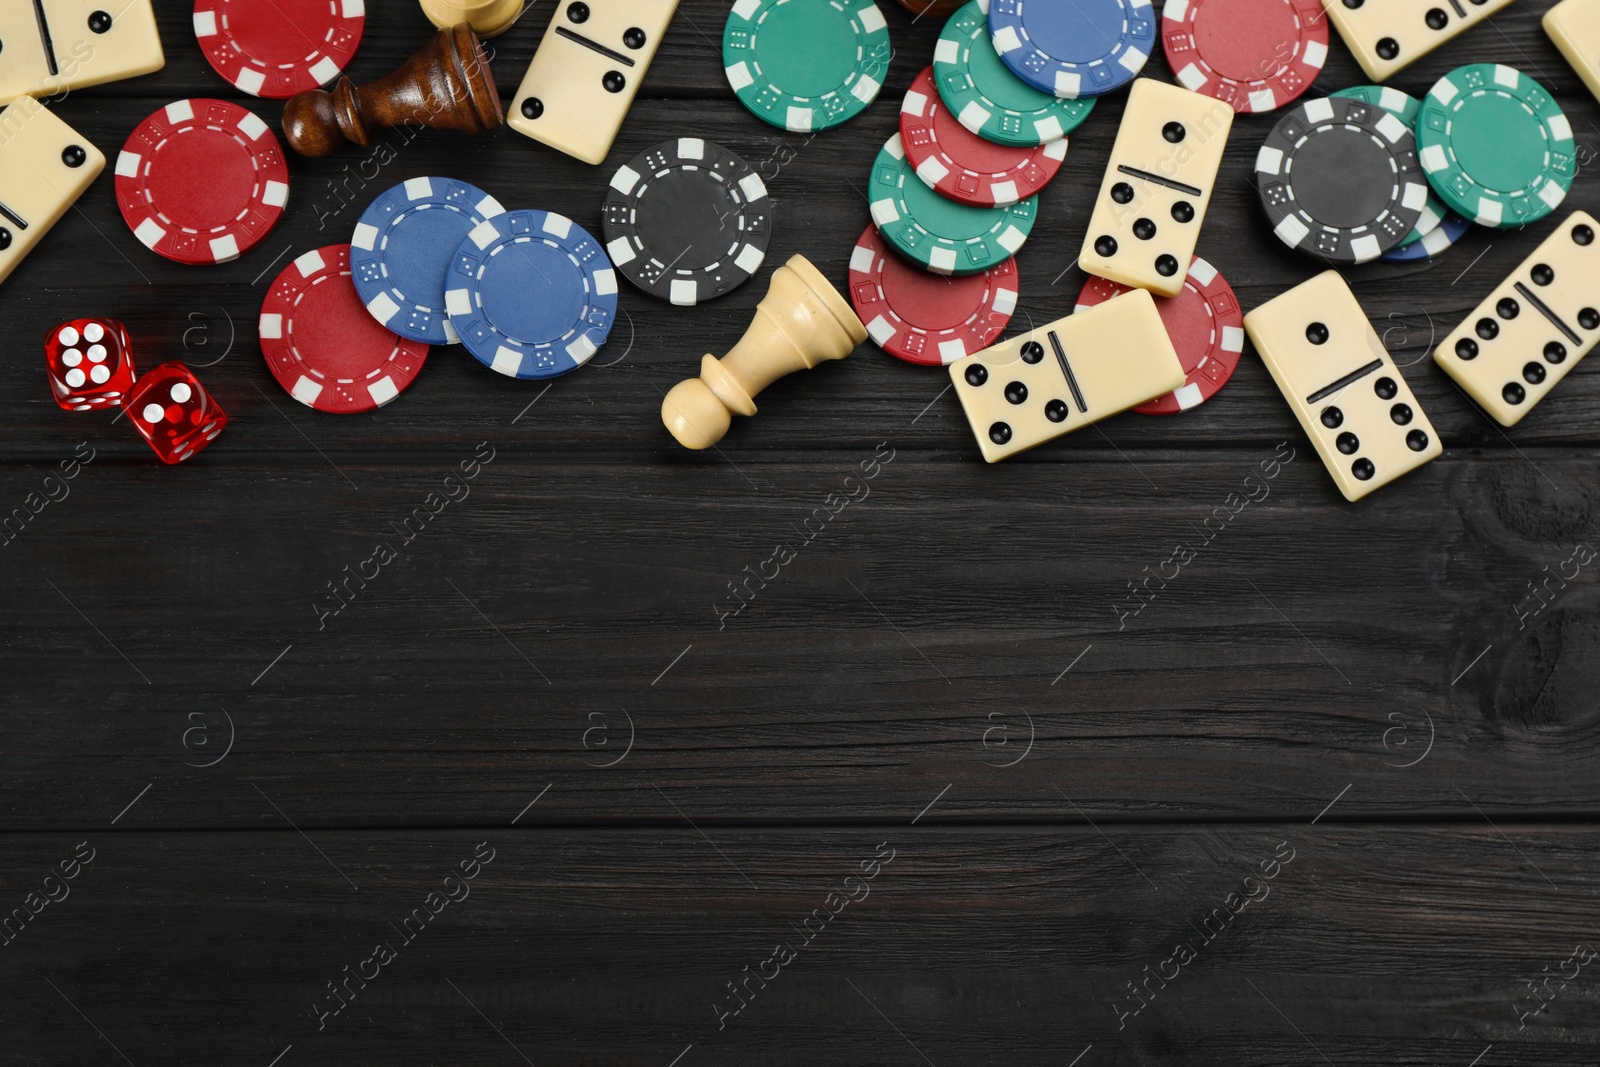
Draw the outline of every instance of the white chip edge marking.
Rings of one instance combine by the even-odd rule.
[[[313,249],[296,258],[292,264],[303,279],[308,279],[324,271],[327,265],[319,249]]]
[[[266,81],[266,77],[264,73],[253,68],[246,67],[240,69],[233,81],[235,87],[248,94],[259,97]]]
[[[768,191],[761,177],[753,172],[738,181],[738,187],[745,197],[747,201],[752,203],[768,197]]]
[[[330,57],[325,56],[309,68],[309,72],[319,86],[330,82],[341,73],[341,66]]]
[[[1308,228],[1296,215],[1288,215],[1273,230],[1281,241],[1292,248],[1298,248],[1299,244],[1310,233]]]
[[[642,176],[628,165],[622,165],[613,176],[610,183],[612,188],[623,195],[630,195]]]
[[[363,251],[369,252],[374,251],[379,232],[377,228],[371,224],[359,222],[352,234],[351,241],[352,246]]]
[[[377,321],[387,326],[402,310],[398,303],[392,299],[387,292],[381,292],[365,305],[369,312]]]
[[[398,396],[400,391],[391,376],[385,375],[384,377],[368,385],[367,390],[374,402],[379,406],[384,406],[391,402]]]
[[[873,341],[881,347],[887,347],[888,342],[894,338],[897,332],[896,328],[883,315],[877,315],[867,326],[867,330]]]
[[[312,407],[323,390],[323,386],[306,375],[302,374],[290,391],[293,398],[308,407]]]
[[[622,266],[633,261],[636,257],[631,241],[625,237],[619,237],[606,245],[607,253],[615,265]]]
[[[266,122],[252,112],[248,112],[237,122],[237,128],[253,141],[259,140],[262,136],[269,133],[269,128]]]

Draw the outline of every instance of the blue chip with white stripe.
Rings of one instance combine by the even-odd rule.
[[[606,340],[615,320],[618,302],[616,273],[605,251],[593,236],[566,216],[537,210],[517,210],[492,217],[472,229],[454,252],[444,300],[455,332],[469,352],[488,367],[510,377],[533,380],[553,378],[571,372],[586,363]]]
[[[988,15],[993,44],[1004,64],[1024,82],[1038,90],[1066,100],[1102,96],[1126,85],[1144,68],[1156,41],[1157,20],[1150,0],[991,0]]]
[[[1422,237],[1399,246],[1382,254],[1381,259],[1396,262],[1409,262],[1433,258],[1451,247],[1470,231],[1472,223],[1452,212],[1444,217],[1439,226]]]
[[[351,239],[351,271],[353,283],[368,311],[388,329],[408,339],[434,345],[457,344],[460,340],[445,307],[445,287],[455,250],[474,228],[506,211],[496,199],[470,183],[442,177],[414,177],[378,195],[362,216]]]

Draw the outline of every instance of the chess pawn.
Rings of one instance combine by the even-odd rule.
[[[483,39],[495,37],[509,29],[523,11],[523,0],[421,0],[421,7],[425,15],[439,28],[447,28],[465,22]]]
[[[284,112],[284,131],[289,144],[303,156],[326,156],[348,141],[365,147],[371,143],[371,130],[407,124],[477,133],[498,127],[504,120],[503,107],[480,42],[470,26],[463,24],[437,32],[430,42],[390,76],[358,88],[347,77],[341,78],[331,93],[315,89],[290,98]]]
[[[681,381],[667,395],[662,406],[662,421],[680,444],[691,449],[704,449],[721,440],[731,425],[731,414],[754,415],[757,410],[753,397],[779,378],[825,361],[844,358],[867,339],[867,331],[848,303],[813,264],[798,254],[774,272],[767,296],[759,303],[754,321],[736,346],[721,361],[709,354],[703,357],[700,377]]]

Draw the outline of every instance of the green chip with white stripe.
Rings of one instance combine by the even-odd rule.
[[[723,43],[725,73],[738,98],[755,116],[777,127],[799,132],[822,130],[843,123],[863,111],[880,93],[892,54],[887,22],[873,0],[736,0],[726,22]]]
[[[972,0],[949,18],[937,42],[934,60],[935,81],[942,100],[965,128],[992,142],[1015,147],[1031,147],[1060,139],[1084,121],[1096,102],[1095,98],[1062,99],[1030,87],[1007,68],[993,46],[987,13],[989,0]]]
[[[934,273],[946,275],[968,275],[985,271],[1009,259],[1024,245],[1037,217],[1037,195],[1010,205],[990,207],[971,206],[947,199],[927,185],[906,160],[899,133],[888,141],[874,162],[868,193],[872,218],[883,238],[901,255]]]
[[[1529,76],[1513,68],[1495,63],[1478,63],[1457,68],[1439,80],[1427,94],[1415,127],[1420,161],[1431,187],[1452,210],[1485,226],[1505,228],[1521,227],[1552,212],[1566,197],[1576,172],[1574,137],[1568,119],[1546,89]]]

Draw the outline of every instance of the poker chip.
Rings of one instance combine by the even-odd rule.
[[[1421,108],[1421,102],[1408,94],[1390,87],[1367,85],[1342,89],[1330,94],[1336,97],[1358,99],[1381,107],[1398,118],[1415,133],[1416,120]],[[1427,200],[1418,223],[1404,239],[1399,247],[1415,242],[1436,229],[1450,211],[1430,188]]]
[[[1446,215],[1437,228],[1417,240],[1409,241],[1383,254],[1382,260],[1397,262],[1411,262],[1432,258],[1455,244],[1471,229],[1472,223],[1453,213]]]
[[[150,115],[131,133],[116,162],[115,184],[119,207],[127,224],[142,243],[168,259],[187,264],[225,263],[237,258],[264,239],[281,218],[289,193],[287,167],[278,141],[262,118],[233,103],[215,99],[197,98],[176,101]]]
[[[1262,113],[1281,107],[1303,94],[1322,70],[1328,54],[1329,31],[1321,0],[1168,0],[1163,9],[1162,31],[1164,51],[1178,83],[1191,90],[1227,102],[1239,113]]]
[[[868,193],[872,218],[885,239],[900,253],[934,273],[964,275],[985,271],[1011,257],[1026,241],[1036,218],[1037,196],[1006,206],[978,207],[959,203],[941,196],[916,176],[905,156],[899,133],[890,138],[874,162]]]
[[[1133,408],[1135,412],[1150,415],[1175,414],[1192,408],[1215,396],[1229,380],[1239,363],[1245,338],[1242,310],[1230,285],[1209,262],[1196,255],[1192,260],[1183,287],[1177,295],[1154,300],[1186,375],[1186,384],[1172,392]],[[1075,311],[1082,311],[1130,291],[1129,286],[1092,276],[1080,293]]]
[[[1278,236],[1286,245],[1335,263],[1355,264],[1370,261],[1400,244],[1416,225],[1427,202],[1427,185],[1420,172],[1413,135],[1406,125],[1384,108],[1355,99],[1328,97],[1303,102],[1284,115],[1258,151],[1255,170],[1261,202]]]
[[[1571,186],[1576,168],[1573,134],[1568,119],[1543,87],[1522,72],[1499,64],[1480,63],[1459,67],[1439,80],[1428,93],[1416,126],[1420,161],[1430,184],[1452,211],[1490,227],[1518,227],[1544,217],[1562,202]]]
[[[351,414],[375,409],[392,401],[418,376],[430,351],[427,345],[400,337],[384,328],[368,314],[351,282],[351,245],[336,244],[310,251],[297,258],[276,277],[264,301],[259,322],[260,344],[269,369],[278,383],[300,403],[324,413]]]
[[[364,0],[195,0],[193,28],[208,62],[223,78],[243,92],[259,97],[283,99],[328,83],[338,76],[354,55],[361,42],[365,25]]]
[[[849,291],[852,304],[874,342],[891,355],[910,363],[931,366],[946,365],[990,346],[1000,336],[1015,310],[1018,296],[1017,267],[1011,258],[981,273],[955,278],[941,278],[907,264],[891,253],[874,226],[866,228],[850,258]]]
[[[453,325],[468,351],[482,363],[501,374],[522,379],[548,379],[568,373],[587,362],[606,339],[615,319],[618,301],[615,271],[601,246],[587,231],[565,216],[538,210],[516,210],[487,219],[470,232],[454,253],[445,300]]]
[[[880,92],[892,52],[886,20],[873,0],[735,0],[726,23],[723,41],[725,75],[741,102],[762,121],[793,131],[821,130],[843,123],[861,112]]]
[[[639,289],[677,305],[689,306],[727,294],[749,279],[761,266],[770,237],[771,204],[765,184],[749,163],[724,147],[697,137],[663,141],[624,164],[613,176],[602,210],[602,232],[609,257],[617,269]]]
[[[1155,41],[1155,18],[1150,0],[990,0],[988,16],[993,46],[1005,65],[1020,79],[1038,90],[1063,98],[1097,97],[1114,91],[1131,81],[1145,66]]]
[[[963,127],[994,143],[1022,148],[1059,140],[1082,123],[1094,106],[1094,99],[1065,100],[1038,90],[1019,80],[1001,61],[989,37],[988,0],[971,0],[947,21],[935,48],[934,76],[942,101]]]
[[[900,121],[902,143],[907,159],[924,182],[948,198],[977,207],[1012,204],[1039,191],[1054,177],[1066,155],[1068,143],[1065,137],[1030,148],[996,145],[969,131],[955,120],[938,95],[931,66],[915,80],[902,101]]]
[[[354,229],[350,258],[355,289],[375,320],[405,338],[427,344],[459,344],[444,304],[446,281],[456,247],[478,224],[505,212],[498,200],[471,184],[444,177],[415,177],[387,190],[372,201]]]

